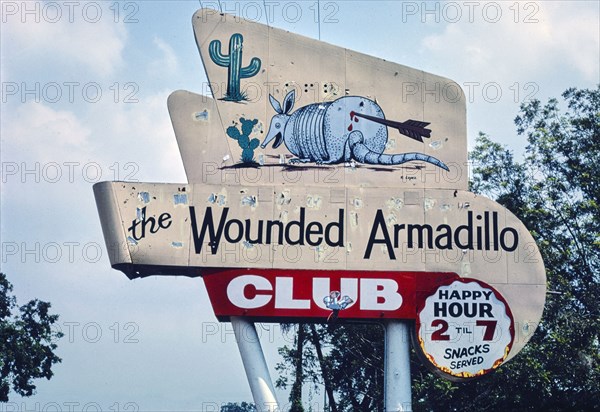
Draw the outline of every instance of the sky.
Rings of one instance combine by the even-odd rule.
[[[211,1],[1,2],[1,201],[0,206],[1,270],[8,275],[20,304],[34,298],[51,301],[53,312],[61,315],[57,326],[65,335],[57,344],[62,363],[54,366],[52,380],[36,380],[37,394],[29,398],[13,397],[0,411],[17,410],[80,411],[217,410],[222,403],[252,401],[230,324],[217,323],[201,279],[152,277],[132,281],[110,267],[91,186],[105,180],[181,183],[186,178],[165,102],[171,92],[181,89],[207,94],[206,78],[192,32],[191,16],[202,6],[223,11],[455,80],[462,87],[467,99],[467,124],[469,148],[481,130],[521,155],[527,142],[516,134],[513,121],[523,101],[556,97],[569,87],[594,88],[600,81],[600,4],[596,1],[499,2],[325,1],[296,1]],[[280,325],[268,324],[258,327],[272,377],[276,378],[277,347],[291,339],[282,336]],[[311,402],[318,404],[323,395],[314,395]],[[277,393],[283,405],[288,393]]]

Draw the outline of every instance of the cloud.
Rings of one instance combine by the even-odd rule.
[[[4,147],[6,151],[3,155],[3,160],[11,160],[13,156],[18,157],[24,156],[37,161],[54,161],[62,158],[66,155],[73,157],[85,157],[92,132],[73,112],[54,109],[43,103],[27,102],[18,107],[14,112],[4,111],[5,118],[2,129]],[[22,158],[18,160],[26,160]]]
[[[108,9],[100,10],[103,5],[94,3],[98,10],[86,11],[75,7],[70,14],[67,7],[55,2],[57,9],[45,12],[48,4],[37,2],[27,4],[27,9],[34,11],[29,14],[20,14],[3,16],[4,20],[2,33],[3,37],[2,45],[6,50],[6,55],[11,55],[12,65],[19,67],[26,65],[38,65],[42,61],[50,62],[45,69],[59,71],[73,63],[83,65],[88,72],[105,77],[112,75],[123,63],[123,52],[127,38],[127,32],[123,24],[115,23]],[[21,7],[26,7],[24,2]]]
[[[547,27],[548,38],[552,32],[552,44],[556,51],[557,59],[562,59],[575,67],[586,79],[597,83],[600,76],[599,70],[600,62],[600,38],[598,26],[600,22],[598,3],[591,2],[594,7],[590,7],[587,13],[584,7],[577,13],[565,13],[562,8],[551,2],[544,6],[548,9],[551,21]]]
[[[179,67],[178,59],[174,50],[171,46],[162,39],[158,37],[155,37],[153,43],[162,53],[162,57],[152,62],[150,66],[150,76],[165,76],[165,74],[173,75],[178,71]]]
[[[139,95],[137,103],[125,103],[115,104],[111,101],[105,102],[96,109],[90,121],[97,132],[102,133],[103,137],[97,137],[96,141],[102,138],[103,146],[97,148],[97,153],[114,160],[117,153],[120,158],[119,162],[135,162],[139,167],[139,172],[136,177],[140,180],[145,181],[180,182],[185,181],[185,175],[183,171],[183,165],[168,112],[167,101],[170,90],[160,90],[148,96]]]
[[[562,2],[529,2],[526,9],[522,5],[519,16],[515,14],[514,4],[502,3],[502,16],[496,23],[491,16],[485,16],[482,10],[490,10],[480,7],[473,15],[473,22],[447,23],[445,30],[440,34],[430,35],[423,39],[422,45],[437,57],[443,57],[452,65],[464,72],[466,66],[471,73],[476,73],[480,78],[491,77],[509,81],[508,77],[535,80],[542,74],[546,75],[555,74],[557,70],[568,70],[574,75],[581,75],[586,81],[597,82],[599,74],[599,60],[600,40],[598,34],[598,9],[594,2],[586,3],[569,6]]]

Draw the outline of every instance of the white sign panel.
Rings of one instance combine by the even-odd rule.
[[[424,305],[417,315],[417,335],[420,347],[427,358],[435,367],[453,377],[468,378],[482,375],[499,366],[506,358],[511,348],[514,337],[514,323],[511,311],[503,297],[491,287],[480,281],[473,279],[462,278],[454,281],[450,284],[438,287],[433,294],[426,298]]]

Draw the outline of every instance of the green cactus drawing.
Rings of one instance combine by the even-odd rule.
[[[223,100],[240,102],[247,99],[246,95],[240,90],[240,80],[243,78],[249,78],[254,76],[259,72],[261,65],[261,61],[258,57],[253,57],[249,65],[242,68],[243,35],[236,33],[230,37],[229,46],[229,55],[224,55],[221,51],[221,42],[218,40],[211,41],[209,45],[209,55],[214,63],[222,67],[228,67],[228,82],[227,91]]]
[[[248,120],[243,117],[239,119],[241,123],[241,133],[236,126],[229,126],[226,131],[227,135],[233,139],[238,141],[239,146],[243,149],[242,151],[241,162],[245,164],[252,164],[256,163],[254,160],[254,151],[259,145],[260,141],[256,138],[250,139],[250,135],[254,127],[258,123],[258,119]]]

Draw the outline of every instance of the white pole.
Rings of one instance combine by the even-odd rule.
[[[278,410],[278,404],[262,348],[254,324],[241,317],[231,317],[231,321],[242,360],[253,397],[257,410],[261,412],[274,412]]]
[[[385,364],[384,368],[385,390],[385,411],[388,412],[412,411],[410,366],[410,346],[409,327],[408,323],[402,321],[394,320],[385,324]]]

